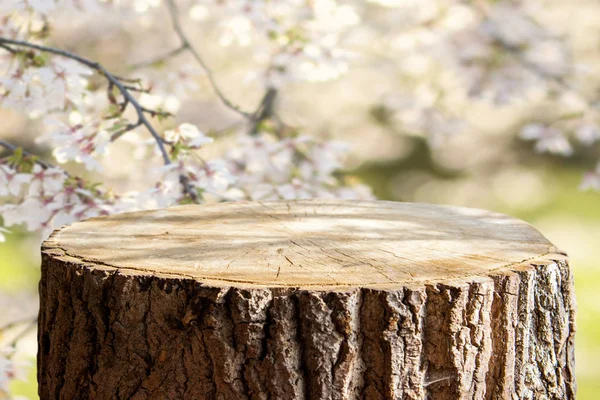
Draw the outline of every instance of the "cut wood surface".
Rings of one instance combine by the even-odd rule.
[[[123,214],[80,222],[56,231],[43,247],[39,336],[38,374],[41,399],[62,398],[299,399],[573,399],[575,391],[573,350],[575,305],[572,280],[566,257],[534,228],[518,219],[482,210],[411,203],[303,200],[299,201],[227,203]]]

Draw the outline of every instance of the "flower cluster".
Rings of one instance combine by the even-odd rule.
[[[69,104],[80,104],[86,91],[87,77],[91,74],[90,70],[71,60],[65,60],[55,57],[48,59],[38,54],[22,55],[16,54],[1,60],[0,68],[7,70],[6,74],[0,81],[0,103],[2,107],[14,109],[28,114],[33,117],[40,116],[57,109],[62,110]]]
[[[403,79],[401,85],[393,86],[380,100],[379,108],[386,111],[388,124],[396,131],[414,133],[427,137],[432,145],[438,145],[454,133],[472,131],[468,121],[463,119],[474,106],[483,107],[508,108],[528,114],[536,106],[557,110],[521,123],[513,132],[522,140],[534,142],[533,148],[538,152],[566,156],[575,155],[578,148],[593,146],[600,137],[598,102],[584,94],[589,90],[579,83],[587,81],[589,72],[577,62],[569,45],[569,38],[541,19],[539,5],[534,2],[479,2],[468,4],[458,1],[415,1],[372,0],[399,21],[399,29],[385,23],[387,19],[379,18],[377,23],[388,29],[388,45],[380,45],[378,51],[385,54],[385,59],[396,64],[398,72]],[[585,183],[582,187],[594,187]]]
[[[270,134],[264,132],[255,136],[241,135],[238,139],[238,145],[228,153],[226,159],[228,167],[237,178],[234,188],[229,195],[244,197],[254,200],[288,199],[301,198],[324,197],[356,198],[372,198],[372,194],[365,186],[357,185],[351,188],[345,187],[342,180],[335,176],[335,172],[340,169],[348,147],[341,143],[333,142],[320,143],[309,137],[304,135],[278,140]]]
[[[8,200],[0,206],[0,213],[5,227],[20,225],[31,231],[42,231],[46,237],[54,228],[79,220],[100,215],[105,215],[115,211],[115,198],[108,193],[104,192],[96,185],[90,184],[79,178],[72,178],[59,168],[42,166],[29,157],[17,158],[13,156],[3,162],[0,166],[0,196]]]
[[[221,158],[214,158],[208,161],[203,159],[197,150],[214,141],[193,125],[185,123],[174,129],[165,131],[165,139],[174,143],[179,161],[160,168],[160,179],[153,188],[138,195],[138,204],[144,208],[165,207],[170,205],[189,201],[189,193],[182,192],[180,185],[182,176],[193,189],[193,196],[206,201],[213,199],[218,201],[291,199],[299,198],[330,197],[361,199],[373,198],[371,192],[366,186],[348,183],[337,173],[343,166],[343,159],[348,150],[346,144],[335,142],[321,142],[304,135],[281,139],[276,138],[272,132],[262,131],[255,135],[249,135],[245,132],[240,132],[235,145]]]
[[[225,46],[235,43],[247,46],[255,40],[266,38],[270,44],[270,66],[265,73],[266,85],[279,88],[290,82],[305,81],[323,81],[337,78],[346,71],[352,56],[348,50],[343,49],[340,38],[348,28],[356,25],[361,20],[355,8],[349,4],[340,4],[333,0],[317,0],[308,2],[300,0],[282,1],[263,1],[236,0],[216,1],[209,0],[200,2],[192,10],[193,14],[200,15],[204,18],[211,13],[222,22],[223,32],[220,41]]]

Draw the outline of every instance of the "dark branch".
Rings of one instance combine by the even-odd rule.
[[[189,177],[184,175],[180,175],[179,178],[180,183],[183,187],[184,188],[184,192],[191,198],[193,202],[198,203],[199,198],[193,187],[190,183],[189,181]]]
[[[114,76],[121,81],[127,83],[137,84],[141,84],[141,79],[139,78],[128,78],[120,76],[114,75],[113,73],[113,77]]]
[[[181,42],[181,46],[172,52],[188,50],[190,53],[203,69],[216,94],[223,103],[229,108],[235,111],[246,118],[251,119],[253,115],[240,109],[237,105],[233,104],[221,91],[218,86],[211,71],[199,53],[191,44],[184,32],[181,26],[178,15],[178,9],[175,0],[166,0],[173,26]]]

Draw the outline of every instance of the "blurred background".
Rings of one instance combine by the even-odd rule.
[[[280,88],[276,108],[285,123],[321,138],[345,141],[351,145],[345,171],[371,187],[378,199],[447,204],[487,209],[513,215],[532,224],[560,249],[569,253],[575,278],[578,307],[576,347],[578,399],[596,399],[600,390],[600,295],[600,191],[579,189],[586,172],[594,169],[600,154],[594,143],[571,142],[569,158],[559,151],[540,153],[533,142],[522,140],[522,128],[532,121],[554,122],[559,115],[570,114],[583,97],[586,103],[595,103],[600,78],[600,3],[592,0],[567,0],[512,2],[478,1],[490,9],[497,3],[517,4],[568,47],[568,60],[585,74],[572,77],[573,87],[558,93],[548,83],[522,84],[515,99],[491,98],[486,93],[471,97],[468,90],[454,88],[461,82],[460,72],[448,73],[456,65],[443,60],[441,53],[428,51],[434,38],[423,39],[423,31],[442,35],[448,31],[436,29],[438,23],[452,32],[467,28],[480,29],[481,19],[473,15],[471,2],[397,1],[393,8],[376,0],[359,6],[362,22],[344,38],[345,44],[357,54],[348,71],[338,78],[325,81],[291,82]],[[136,1],[132,12],[119,14],[121,19],[101,18],[99,12],[112,16],[114,11],[97,11],[91,25],[84,15],[54,27],[52,44],[100,60],[115,70],[159,55],[177,44],[160,1]],[[255,78],[267,62],[243,22],[213,18],[210,9],[192,4],[183,8],[186,18],[183,26],[208,60],[223,91],[244,109],[251,109],[260,99],[263,87]],[[39,272],[39,237],[18,230],[8,235],[6,243],[0,244],[0,324],[36,316]],[[191,75],[197,90],[184,96],[148,96],[147,101],[177,113],[176,121],[190,121],[206,131],[218,131],[215,154],[229,146],[229,127],[237,125],[236,115],[217,101],[204,75]],[[129,156],[135,145],[126,141],[113,144],[105,158],[102,179],[116,189],[127,189],[143,184],[146,163]],[[0,137],[23,146],[30,152],[50,157],[51,149],[35,140],[43,122],[25,118],[17,113],[0,109]],[[23,361],[32,363],[28,382],[13,382],[13,394],[36,399],[35,368],[36,337],[33,330],[18,345]],[[159,70],[141,70],[139,74],[161,90],[173,92],[173,86],[162,88],[158,82],[179,80]],[[514,91],[509,78],[494,81],[496,91]],[[539,64],[547,65],[557,62],[553,54],[539,53]],[[183,71],[190,71],[190,60],[184,56],[173,61]],[[504,30],[520,30],[519,20],[507,18]]]

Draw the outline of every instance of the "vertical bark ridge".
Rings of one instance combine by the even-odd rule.
[[[452,356],[451,352],[453,344],[451,327],[453,306],[462,306],[458,304],[461,296],[460,289],[447,287],[443,285],[428,285],[426,289],[427,297],[425,308],[423,341],[424,345],[422,362],[425,378],[426,398],[433,398],[442,400],[456,398],[458,372],[452,361]]]
[[[515,333],[515,324],[519,294],[519,276],[515,274],[494,276],[494,297],[491,310],[491,316],[492,354],[490,358],[486,383],[486,400],[501,400],[511,398],[514,391],[515,369],[515,348],[516,344]]]
[[[382,341],[382,332],[386,329],[385,320],[385,311],[380,298],[380,292],[374,290],[367,289],[363,290],[362,302],[360,312],[360,328],[362,336],[361,357],[364,367],[363,384],[359,398],[363,399],[366,398],[376,400],[385,399],[385,352]]]
[[[302,352],[299,331],[299,311],[296,296],[280,291],[274,291],[271,310],[270,311],[272,323],[270,330],[271,339],[268,344],[268,356],[269,378],[267,382],[268,389],[271,399],[279,398],[296,400],[305,399],[305,371],[303,367]]]
[[[428,397],[444,399],[482,399],[485,393],[485,380],[492,348],[490,332],[491,326],[490,313],[493,297],[493,282],[489,279],[480,279],[468,285],[462,283],[454,285],[442,284],[428,287],[428,294],[425,318],[426,323],[424,361]]]
[[[461,392],[468,393],[467,398],[478,399],[483,399],[485,394],[486,382],[486,378],[492,353],[491,322],[490,314],[494,295],[494,285],[492,279],[485,279],[471,284],[469,288],[465,319],[467,329],[470,335],[466,337],[467,342],[465,346],[467,354],[463,356],[463,361],[464,369],[470,372],[463,377]]]
[[[425,307],[427,297],[426,288],[405,288],[402,301],[406,315],[402,320],[399,326],[404,348],[403,371],[404,377],[401,381],[401,386],[402,390],[400,394],[407,400],[416,400],[424,398],[425,394],[424,382],[425,378],[424,372],[421,368],[423,350],[424,346],[423,339]]]
[[[420,366],[420,356],[422,352],[422,325],[423,309],[425,301],[425,290],[407,290],[384,292],[383,303],[386,314],[386,328],[382,333],[384,345],[385,359],[385,399],[419,399],[423,397],[424,393],[422,389],[423,376]]]
[[[522,376],[515,379],[516,392],[519,398],[528,399],[544,398],[551,399],[574,399],[576,388],[573,372],[574,335],[576,329],[574,320],[575,308],[572,277],[565,259],[560,259],[532,265],[531,269],[520,272],[521,282],[519,301],[519,322],[517,330],[517,352],[516,369],[524,371]]]
[[[272,292],[266,289],[248,290],[233,289],[231,294],[230,305],[233,321],[235,325],[234,332],[236,351],[241,356],[242,368],[240,376],[244,385],[246,393],[250,399],[266,399],[268,395],[266,385],[266,367],[265,358],[267,350],[267,339],[269,334],[270,324],[269,314],[272,303]]]
[[[330,399],[347,397],[347,393],[339,392],[338,389],[343,389],[343,376],[340,376],[340,369],[345,367],[343,358],[346,351],[346,357],[352,357],[343,346],[347,346],[345,332],[340,332],[349,321],[344,308],[344,304],[347,300],[347,295],[340,295],[336,293],[314,292],[304,291],[299,294],[299,304],[301,331],[301,339],[303,346],[303,353],[304,363],[308,371],[307,398]],[[351,359],[345,361],[351,364]],[[336,383],[336,371],[338,380]],[[336,313],[336,306],[339,308]]]
[[[358,378],[355,374],[359,347],[358,340],[359,331],[358,310],[361,294],[359,289],[348,293],[333,293],[329,294],[327,299],[332,312],[331,316],[337,333],[341,335],[342,339],[339,349],[332,368],[333,385],[332,400],[349,400],[354,398],[354,388],[352,384]]]

